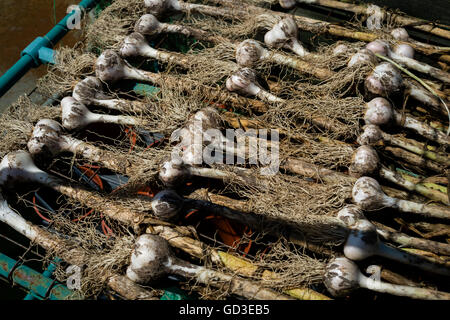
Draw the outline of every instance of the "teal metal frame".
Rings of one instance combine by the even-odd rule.
[[[80,299],[81,297],[65,286],[24,265],[13,259],[1,253],[0,254],[0,276],[10,280],[14,283],[32,292],[34,297],[41,300],[45,299],[54,300],[65,300]]]
[[[0,79],[0,98],[18,81],[31,69],[39,66],[44,63],[50,63],[54,62],[54,53],[52,49],[70,30],[68,29],[67,24],[69,20],[76,12],[74,9],[72,12],[67,15],[53,28],[43,37],[38,37],[21,52],[21,57],[9,70],[4,73]],[[99,0],[84,0],[79,3],[79,7],[86,10],[92,8]]]

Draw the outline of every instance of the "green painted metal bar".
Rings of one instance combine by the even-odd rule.
[[[63,300],[80,299],[79,295],[70,290],[65,286],[59,283],[54,284],[53,280],[46,277],[42,274],[22,264],[18,265],[16,260],[12,259],[5,255],[0,253],[0,275],[8,279],[8,277],[16,284],[33,292],[41,298],[41,299],[46,298],[50,300]]]
[[[21,53],[21,57],[18,62],[5,72],[0,79],[0,97],[2,96],[33,67],[37,67],[43,63],[47,63],[53,61],[53,52],[51,49],[67,34],[69,30],[68,25],[69,19],[71,19],[72,15],[76,14],[76,9],[67,15],[53,28],[43,37],[38,37],[28,46]],[[82,0],[78,6],[82,9],[90,9],[96,4],[98,0]]]
[[[62,261],[59,258],[55,258],[54,262],[50,263],[50,264],[47,268],[42,274],[43,276],[47,278],[51,278],[54,272],[56,271],[57,265],[57,264]],[[24,299],[25,300],[33,300],[36,298],[40,298],[35,292],[31,291],[30,291]]]

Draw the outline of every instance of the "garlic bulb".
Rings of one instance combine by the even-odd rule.
[[[366,106],[366,111],[364,117],[366,124],[371,125],[375,125],[380,126],[385,125],[392,121],[394,116],[394,112],[392,106],[389,101],[381,97],[377,97],[368,102]]]
[[[375,174],[379,170],[380,160],[376,151],[372,147],[367,145],[363,145],[356,149],[352,156],[351,165],[349,169],[350,175],[358,178],[362,176],[367,176]]]
[[[360,50],[352,56],[347,65],[349,68],[361,66],[359,65],[374,65],[378,63],[378,59],[377,58],[372,51],[371,51],[367,49],[363,49],[361,50]]]
[[[298,27],[293,17],[287,17],[278,22],[272,29],[265,34],[264,41],[267,46],[273,48],[284,48],[292,51],[299,56],[303,57],[309,54],[309,53],[302,45],[298,39]]]
[[[83,128],[91,124],[96,123],[112,123],[124,125],[138,125],[141,123],[139,119],[129,116],[124,116],[120,115],[118,116],[99,114],[91,112],[86,106],[76,100],[72,97],[66,97],[61,101],[62,115],[62,124],[65,129],[70,130],[78,130]]]
[[[391,31],[391,35],[392,35],[394,39],[401,41],[408,41],[409,39],[409,35],[405,28],[396,28]]]
[[[173,221],[177,219],[181,210],[183,207],[184,199],[175,192],[170,190],[163,190],[156,195],[152,200],[152,208],[154,215],[163,221]]]
[[[412,59],[414,58],[414,54],[415,54],[414,50],[410,45],[406,44],[398,44],[394,46],[393,52],[394,53],[390,55],[394,58],[395,57],[394,54],[398,56],[404,57]]]
[[[365,86],[368,91],[373,94],[379,96],[387,96],[393,93],[400,91],[403,85],[403,79],[400,71],[391,64],[387,62],[384,62],[375,67],[375,68],[370,75],[366,78],[365,82]]]
[[[238,93],[245,96],[255,96],[264,101],[273,102],[284,102],[284,100],[277,97],[262,89],[260,85],[256,82],[256,75],[255,71],[249,68],[243,68],[233,73],[227,80],[226,87],[229,91]]]
[[[260,43],[252,39],[248,39],[243,41],[237,46],[236,53],[236,60],[239,66],[246,67],[250,68],[254,66],[267,55],[267,50],[262,47]]]

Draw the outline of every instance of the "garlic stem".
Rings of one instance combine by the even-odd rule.
[[[344,253],[347,258],[356,261],[363,260],[369,257],[376,255],[384,257],[398,262],[430,272],[446,276],[450,276],[450,271],[446,266],[430,262],[424,258],[389,246],[379,240],[376,227],[371,223],[363,218],[358,220],[354,225],[350,227],[351,231],[344,247]]]
[[[69,130],[78,130],[83,128],[91,124],[96,123],[110,123],[124,125],[139,125],[144,123],[135,117],[119,115],[119,116],[108,115],[93,113],[84,105],[76,100],[72,97],[66,97],[61,101],[62,115],[62,121],[63,127]]]
[[[233,73],[227,80],[226,85],[227,89],[232,92],[237,92],[243,95],[255,96],[263,101],[275,103],[280,103],[286,100],[277,97],[261,88],[261,87],[256,81],[256,74],[254,70],[249,68],[243,68]]]
[[[109,109],[130,112],[141,112],[145,111],[148,107],[143,103],[139,101],[135,101],[119,99],[115,99],[111,96],[103,92],[103,86],[100,79],[90,76],[84,79],[76,84],[73,90],[72,97],[83,104],[88,105],[94,105],[104,107]]]
[[[450,299],[450,294],[433,290],[385,283],[373,278],[369,278],[363,275],[356,264],[347,258],[341,257],[332,260],[327,264],[324,280],[325,285],[330,293],[334,296],[345,296],[359,288],[363,288],[382,293],[386,293],[399,296],[405,296],[415,299],[438,300],[446,300]]]
[[[220,272],[212,270],[189,263],[176,257],[173,253],[167,241],[159,236],[148,234],[143,234],[136,240],[135,249],[132,253],[129,266],[127,269],[127,277],[136,282],[142,284],[148,284],[159,280],[168,274],[176,274],[188,278],[193,278],[201,283],[221,287],[225,283],[230,284],[230,292],[237,294],[249,299],[289,299],[288,297],[277,293],[269,289],[263,288],[255,283],[239,278],[230,276]]]
[[[353,202],[365,210],[379,210],[388,207],[394,208],[402,212],[414,213],[423,215],[427,217],[432,217],[446,219],[450,219],[450,208],[448,207],[428,205],[400,199],[389,197],[382,191],[381,187],[375,179],[368,177],[362,177],[356,181],[352,191]]]
[[[217,44],[229,41],[223,38],[218,35],[214,35],[203,30],[186,26],[159,22],[156,17],[151,14],[146,14],[141,17],[137,22],[135,26],[134,31],[147,36],[153,36],[165,33],[183,34],[183,35],[188,37],[192,37],[198,40],[205,41]]]

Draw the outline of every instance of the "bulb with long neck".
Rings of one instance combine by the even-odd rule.
[[[248,68],[242,68],[233,73],[226,81],[226,86],[229,91],[238,93],[245,96],[255,96],[260,99],[264,101],[276,103],[280,102],[284,102],[284,100],[264,90],[257,82],[256,76],[256,72],[252,69]]]
[[[235,284],[230,287],[231,293],[237,294],[250,299],[288,299],[282,295],[274,292],[272,290],[263,288],[252,282],[227,275],[223,273],[192,264],[176,257],[172,251],[167,240],[155,235],[145,234],[138,237],[135,243],[135,247],[131,255],[130,262],[126,272],[127,277],[138,284],[151,284],[161,280],[165,275],[174,274],[190,279],[195,278],[198,282],[210,285],[222,287],[224,282]]]
[[[264,48],[259,42],[252,39],[248,39],[243,41],[237,46],[235,58],[239,66],[252,68],[256,67],[259,63],[266,62],[273,63],[279,65],[286,66],[304,73],[310,74],[320,79],[327,79],[333,76],[336,73],[326,68],[322,68],[315,66],[311,62],[306,62],[302,59],[277,52],[270,51]]]
[[[134,68],[130,66],[122,59],[118,53],[112,50],[105,50],[97,59],[95,65],[95,72],[97,77],[101,80],[108,83],[112,83],[117,82],[121,80],[134,80],[138,81],[154,83],[158,81],[160,77],[153,73]]]
[[[432,217],[446,219],[450,219],[450,208],[446,206],[434,206],[395,198],[387,196],[382,190],[380,184],[374,179],[370,177],[360,177],[355,183],[352,190],[352,194],[353,202],[365,210],[371,211],[380,210],[384,208],[394,208],[402,212],[414,213],[423,215],[428,217]]]
[[[393,122],[397,125],[414,131],[428,139],[435,141],[443,145],[450,145],[450,137],[438,130],[410,116],[403,117],[401,113],[398,112],[394,109],[389,101],[381,97],[376,97],[366,104],[366,110],[364,118],[366,124],[381,126],[387,125]]]
[[[373,291],[395,295],[409,297],[415,299],[440,300],[446,300],[450,299],[450,294],[444,292],[408,286],[389,284],[376,279],[370,278],[363,275],[356,264],[348,258],[343,257],[339,257],[333,259],[327,264],[324,277],[324,283],[329,292],[336,297],[344,297],[348,295],[353,291],[359,288],[365,288]]]
[[[450,276],[450,269],[428,261],[424,258],[387,245],[381,241],[379,239],[376,227],[366,219],[360,219],[351,227],[351,231],[344,246],[344,253],[347,258],[354,261],[358,261],[366,259],[372,256],[379,256],[430,272],[446,276]]]
[[[96,123],[111,123],[123,125],[139,125],[143,123],[142,121],[137,118],[131,116],[127,116],[119,115],[119,116],[99,114],[91,112],[85,105],[71,97],[66,97],[61,101],[62,115],[62,124],[65,129],[70,130],[79,130],[91,124]]]
[[[177,34],[181,34],[188,37],[192,37],[198,40],[206,41],[216,44],[227,41],[221,37],[199,29],[183,25],[163,23],[158,20],[154,15],[150,14],[145,14],[135,23],[134,31],[146,36],[153,37],[159,35],[168,33]]]
[[[200,4],[190,3],[182,1],[176,0],[144,0],[144,5],[146,9],[147,13],[153,14],[154,16],[159,17],[163,16],[168,13],[174,12],[197,13],[213,16],[225,18],[233,18],[237,15],[239,10],[231,10],[227,8],[223,8],[204,5]],[[243,11],[242,14],[246,14]]]
[[[121,47],[119,50],[120,55],[125,58],[136,57],[140,57],[152,59],[168,63],[173,63],[185,67],[189,65],[189,61],[182,55],[176,53],[166,52],[155,49],[148,44],[144,36],[139,33],[135,32],[125,38]]]
[[[121,174],[129,175],[138,164],[130,159],[130,157],[121,155],[102,149],[91,144],[64,134],[63,129],[59,123],[53,120],[45,119],[41,119],[35,126],[28,144],[28,149],[35,159],[47,159],[52,158],[63,152],[69,152],[93,162],[98,163],[107,168]],[[141,160],[140,165],[145,165],[146,160]]]
[[[298,27],[295,21],[292,17],[287,17],[278,22],[272,29],[265,34],[264,41],[267,46],[273,48],[284,48],[293,51],[297,55],[301,57],[307,56],[309,53],[302,45],[298,39]]]
[[[422,87],[415,81],[403,78],[398,68],[389,62],[383,62],[376,66],[373,70],[367,77],[365,81],[365,87],[368,94],[377,96],[386,97],[399,92],[404,88],[408,95],[417,100],[427,105],[432,107],[438,111],[447,115],[446,109],[443,102],[437,97]]]
[[[216,169],[199,167],[204,163],[203,155],[204,143],[210,141],[208,148],[212,149],[216,152],[226,153],[230,152],[234,155],[245,157],[245,146],[240,147],[235,145],[234,140],[231,140],[224,136],[220,130],[220,116],[216,109],[210,107],[206,107],[192,115],[187,123],[183,128],[179,129],[174,132],[176,139],[181,138],[179,145],[183,148],[183,153],[180,159],[173,158],[162,163],[160,167],[159,176],[161,181],[168,187],[176,187],[182,185],[183,182],[191,176],[198,176],[215,179],[226,179],[230,177],[229,173]],[[201,142],[197,146],[196,135]]]
[[[448,204],[448,200],[445,194],[439,191],[433,190],[433,188],[429,188],[419,183],[415,183],[398,176],[395,171],[380,165],[380,160],[377,153],[373,147],[369,145],[362,145],[354,151],[351,160],[351,164],[349,168],[349,172],[350,176],[358,178],[364,176],[372,176],[377,175],[397,185],[410,191],[414,191],[431,199],[439,201],[445,204]]]
[[[92,76],[89,76],[84,79],[76,84],[73,90],[72,95],[73,98],[85,105],[94,105],[104,107],[109,109],[130,112],[141,112],[145,111],[148,107],[144,103],[137,101],[126,100],[113,98],[111,95],[106,94],[103,90],[103,84],[100,79]]]

